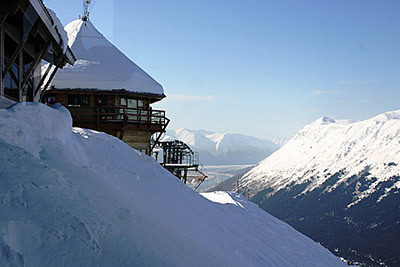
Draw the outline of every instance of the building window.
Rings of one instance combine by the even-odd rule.
[[[137,102],[137,100],[135,99],[128,99],[127,103],[128,103],[127,107],[129,108],[133,108],[136,109],[138,107]]]
[[[107,97],[105,96],[97,96],[97,106],[107,106]]]
[[[68,98],[68,106],[73,107],[89,106],[89,96],[85,95],[69,95]]]
[[[137,104],[138,108],[144,108],[144,101],[142,100],[138,100]]]
[[[144,109],[145,107],[145,101],[140,99],[133,99],[121,98],[121,107],[123,107],[135,109]]]

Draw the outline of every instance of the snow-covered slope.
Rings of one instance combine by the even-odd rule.
[[[290,224],[331,249],[340,255],[360,261],[368,265],[385,263],[391,265],[400,263],[400,259],[398,255],[400,231],[399,223],[400,219],[400,201],[399,197],[400,187],[400,111],[391,111],[364,121],[336,120],[325,117],[319,119],[300,130],[295,137],[249,172],[240,179],[240,191],[265,210]]]
[[[103,133],[71,127],[71,118],[68,111],[59,105],[54,108],[32,103],[28,104],[17,104],[7,109],[0,110],[0,266],[341,266],[341,261],[319,245],[237,195],[224,193],[205,195],[209,200],[188,188],[151,158],[134,150],[118,139]]]
[[[287,143],[288,139],[284,138],[277,137],[272,139],[271,138],[271,142],[272,142],[280,147],[284,146],[283,145]]]
[[[208,165],[251,164],[255,164],[279,148],[280,147],[268,140],[262,140],[255,137],[238,134],[224,134],[201,130],[178,129],[180,130],[168,130],[164,139],[177,139],[182,141],[189,145],[196,151],[200,152],[200,159],[203,164]]]
[[[319,119],[299,131],[297,135],[278,151],[263,161],[242,179],[243,186],[251,189],[250,193],[266,187],[273,188],[275,192],[285,187],[289,184],[298,184],[309,183],[302,193],[310,191],[325,182],[332,174],[342,171],[340,178],[334,187],[344,183],[353,176],[365,173],[370,177],[379,177],[368,189],[361,189],[355,194],[355,198],[351,205],[375,192],[378,184],[400,174],[400,149],[400,111],[385,113],[368,120],[356,122],[345,120],[338,121],[325,117]],[[400,187],[400,181],[387,190],[389,191]]]
[[[68,35],[68,43],[72,50],[77,60],[73,66],[69,65],[58,71],[50,84],[59,89],[86,89],[117,90],[124,89],[128,91],[142,93],[160,95],[164,94],[162,86],[126,56],[100,33],[90,21],[85,21],[78,19],[68,24],[65,28]]]

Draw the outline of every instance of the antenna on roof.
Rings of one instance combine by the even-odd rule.
[[[82,19],[83,21],[87,21],[89,18],[89,9],[88,9],[91,2],[91,0],[83,0],[83,12]]]

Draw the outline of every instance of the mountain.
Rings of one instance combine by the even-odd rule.
[[[177,139],[182,141],[189,145],[194,150],[200,153],[200,161],[206,165],[238,165],[255,164],[271,154],[271,153],[279,148],[279,146],[268,140],[262,140],[255,137],[238,134],[224,134],[201,130],[178,129],[180,130],[168,130],[163,140],[173,139]]]
[[[400,266],[400,197],[400,110],[385,113],[364,121],[336,120],[324,117],[306,126],[292,139],[279,150],[260,163],[240,179],[240,191],[266,211],[290,224],[298,230],[327,247],[336,254],[371,266],[385,264],[392,266]]]
[[[190,189],[158,164],[154,159],[136,151],[118,139],[104,133],[72,127],[72,120],[68,110],[59,105],[51,107],[36,103],[19,103],[0,112],[0,266],[209,266],[345,266],[342,262],[327,250],[279,220],[266,213],[239,195],[225,192],[210,193],[203,196]]]
[[[277,145],[277,146],[281,147],[285,144],[287,143],[288,139],[284,138],[277,137],[270,140],[270,141]]]

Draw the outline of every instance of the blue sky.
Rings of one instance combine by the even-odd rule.
[[[334,118],[365,119],[386,111],[400,109],[400,0],[303,0],[299,1],[277,0],[149,0],[143,1],[129,0],[92,0],[90,19],[99,30],[129,57],[163,85],[167,98],[154,106],[159,109],[165,109],[171,120],[171,128],[203,129],[220,132],[231,132],[252,135],[263,138],[285,137],[290,138],[303,126],[322,116],[328,116]],[[46,5],[55,11],[64,24],[78,18],[82,8],[82,0],[45,0]]]

